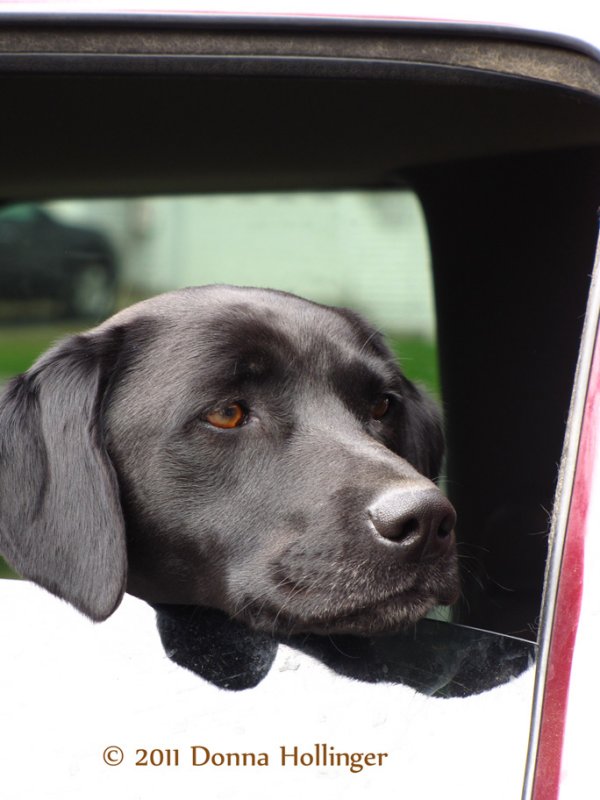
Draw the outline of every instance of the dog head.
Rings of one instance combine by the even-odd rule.
[[[0,483],[2,494],[0,548],[14,568],[99,621],[112,613],[126,590],[154,604],[185,604],[216,608],[258,630],[273,633],[374,633],[394,630],[421,617],[435,604],[453,602],[458,590],[453,508],[433,483],[439,472],[443,443],[439,414],[429,399],[402,375],[380,335],[353,312],[321,306],[281,292],[213,286],[183,290],[156,297],[125,310],[89,332],[61,342],[7,388],[0,410]]]

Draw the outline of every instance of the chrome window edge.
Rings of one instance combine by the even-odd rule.
[[[588,388],[598,331],[600,311],[600,238],[597,247],[581,342],[558,479],[550,533],[549,550],[542,603],[538,658],[533,695],[531,725],[523,787],[522,800],[531,800],[533,792],[541,725],[544,695],[563,553],[572,498]]]

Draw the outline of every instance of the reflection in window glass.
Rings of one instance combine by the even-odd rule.
[[[7,206],[0,210],[0,384],[28,367],[41,352],[62,335],[86,328],[135,301],[179,287],[215,283],[269,287],[289,291],[322,303],[354,307],[379,326],[400,358],[405,373],[439,395],[434,337],[435,327],[426,225],[416,196],[408,191],[351,191],[247,194],[102,200],[75,200]]]

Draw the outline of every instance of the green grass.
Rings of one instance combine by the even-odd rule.
[[[0,380],[5,381],[10,377],[26,370],[40,354],[58,339],[67,334],[78,331],[77,327],[67,327],[58,325],[20,326],[0,326]],[[437,353],[435,344],[423,338],[400,335],[388,334],[387,340],[396,355],[405,374],[412,380],[424,385],[438,400],[440,396]],[[0,578],[16,577],[0,557]]]
[[[8,566],[4,560],[0,556],[0,580],[8,578],[13,579],[18,577]]]
[[[441,397],[437,351],[435,342],[419,337],[388,334],[386,338],[397,358],[405,375],[411,380],[423,385],[438,401]]]
[[[37,326],[0,326],[0,379],[5,380],[26,370],[40,354],[61,337],[79,330],[78,326],[50,325],[46,324]],[[436,345],[425,338],[394,334],[387,334],[387,340],[398,359],[406,375],[411,379],[423,384],[433,395],[440,397]]]
[[[0,379],[5,380],[26,370],[40,354],[61,337],[80,329],[76,326],[55,325],[45,324],[30,326],[22,325],[0,326]]]

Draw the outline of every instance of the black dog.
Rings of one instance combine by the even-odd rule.
[[[285,636],[301,633],[366,635],[397,630],[423,616],[434,604],[454,602],[458,589],[453,508],[431,481],[437,476],[444,447],[439,417],[432,403],[402,375],[379,334],[353,312],[321,306],[281,292],[210,285],[173,292],[130,307],[93,330],[62,341],[8,386],[0,406],[0,550],[17,571],[63,598],[95,620],[103,620],[116,609],[125,590],[153,604],[195,605],[216,609],[256,631]]]

